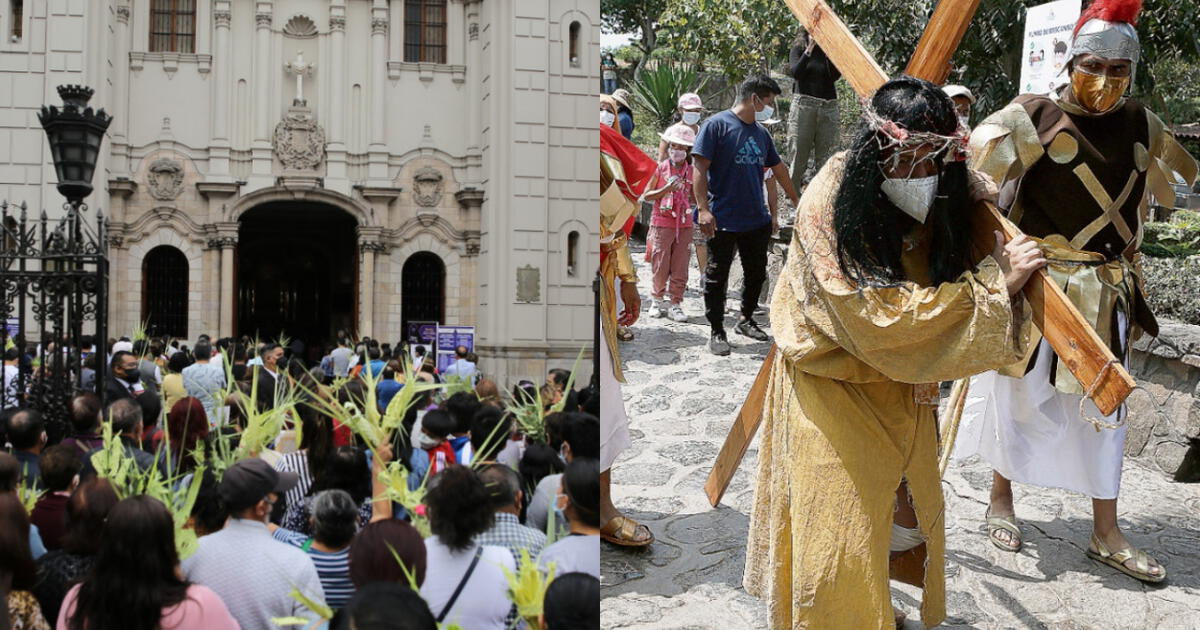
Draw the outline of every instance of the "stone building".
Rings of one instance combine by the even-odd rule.
[[[193,339],[199,334],[289,335],[325,341],[339,328],[391,342],[402,339],[408,321],[477,325],[479,354],[503,384],[521,378],[542,379],[547,367],[570,366],[581,347],[592,347],[592,282],[598,260],[595,97],[599,81],[599,2],[589,0],[1,0],[0,14],[0,197],[61,213],[47,146],[35,114],[42,103],[58,103],[55,86],[76,82],[96,88],[92,103],[113,115],[89,204],[108,215],[111,274],[110,332],[126,334],[142,321],[158,332]]]

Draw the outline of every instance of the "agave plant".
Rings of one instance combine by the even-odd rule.
[[[662,130],[672,123],[680,95],[689,92],[699,92],[707,82],[707,78],[703,77],[687,64],[672,62],[659,62],[656,67],[644,69],[634,81],[632,93],[636,105],[651,116],[656,127]]]

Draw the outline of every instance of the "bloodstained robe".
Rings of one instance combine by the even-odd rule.
[[[943,502],[937,463],[936,409],[939,383],[1010,364],[1024,354],[1029,328],[1028,308],[1012,307],[1000,266],[989,256],[953,282],[931,287],[928,278],[929,226],[917,225],[910,234],[902,262],[908,281],[886,288],[859,288],[844,277],[837,263],[832,207],[844,170],[845,152],[828,161],[801,199],[788,260],[774,292],[770,317],[781,359],[773,367],[767,391],[744,579],[745,590],[767,601],[772,629],[862,630],[891,627],[893,616],[889,586],[889,544],[897,486],[906,478],[925,543],[893,562],[894,577],[924,588],[921,616],[927,627],[945,618]],[[977,201],[989,196],[984,179],[972,173],[972,196]],[[980,212],[983,205],[974,202],[970,211]]]

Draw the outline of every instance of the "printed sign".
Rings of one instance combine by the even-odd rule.
[[[439,326],[437,332],[437,362],[439,373],[443,373],[445,369],[456,361],[455,351],[458,346],[465,346],[469,352],[474,350],[475,326]]]
[[[1047,94],[1068,83],[1069,78],[1065,70],[1067,65],[1072,33],[1081,13],[1081,0],[1058,0],[1029,8],[1026,17],[1019,89],[1020,93]]]
[[[425,354],[433,352],[437,339],[438,322],[430,321],[410,321],[407,325],[406,338],[409,345],[410,358],[415,369],[419,369],[421,359],[418,359],[418,347],[424,350]]]

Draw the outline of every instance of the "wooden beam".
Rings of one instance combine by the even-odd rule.
[[[888,80],[887,75],[824,0],[784,0],[789,7],[849,83],[860,96],[869,96]]]
[[[972,17],[976,12],[981,0],[940,0],[928,23],[905,71],[908,75],[928,80],[937,85],[944,84],[950,72],[950,62],[969,26]]]
[[[777,346],[772,344],[753,385],[734,422],[718,454],[705,486],[705,491],[712,506],[718,505],[757,431],[761,423],[767,386],[772,368],[777,356]]]

